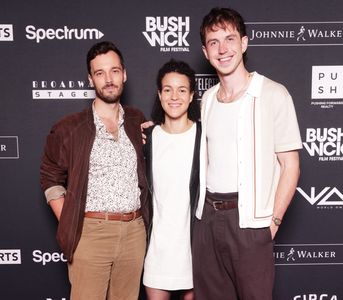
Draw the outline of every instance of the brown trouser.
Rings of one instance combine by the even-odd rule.
[[[137,300],[139,292],[141,275],[146,247],[146,235],[142,216],[132,221],[127,222],[104,220],[85,218],[81,238],[74,255],[72,263],[68,265],[69,273],[69,277],[71,284],[71,300]]]
[[[273,247],[274,243],[271,237],[271,233],[269,228],[254,229],[243,229],[239,228],[239,217],[237,208],[226,210],[215,210],[213,206],[206,202],[201,220],[196,219],[194,226],[192,246],[193,251],[194,285],[195,296],[196,300],[271,300],[274,280],[274,268]],[[211,193],[207,192],[206,196],[214,200],[222,200],[226,201],[233,195],[227,194]],[[237,195],[236,198],[230,201],[237,201]]]

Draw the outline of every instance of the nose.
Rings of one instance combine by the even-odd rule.
[[[111,83],[112,82],[112,78],[110,73],[105,73],[105,82],[107,83]]]
[[[173,90],[171,95],[171,99],[173,100],[177,100],[178,98],[178,91],[177,90]]]
[[[219,53],[222,54],[227,52],[228,48],[227,44],[225,43],[227,42],[220,42],[219,45]]]

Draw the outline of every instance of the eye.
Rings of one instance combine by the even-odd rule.
[[[97,71],[97,73],[96,71],[94,75],[97,77],[101,76],[103,73],[101,71]]]

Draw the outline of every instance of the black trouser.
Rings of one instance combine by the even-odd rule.
[[[271,300],[274,280],[274,267],[273,248],[274,244],[269,227],[258,229],[243,229],[239,228],[239,217],[237,208],[226,210],[217,210],[206,201],[201,221],[196,218],[194,226],[192,246],[193,252],[194,286],[195,296],[196,300]],[[207,192],[206,197],[214,201],[228,201],[233,194],[227,194],[211,193]],[[237,195],[235,199],[229,201],[237,201]]]

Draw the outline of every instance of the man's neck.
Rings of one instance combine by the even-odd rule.
[[[119,114],[119,102],[113,103],[106,103],[100,99],[98,98],[96,98],[94,102],[94,106],[95,110],[99,116],[99,117],[104,118],[110,120],[118,120]]]
[[[220,102],[231,102],[237,99],[242,96],[247,89],[250,83],[251,78],[251,74],[244,68],[240,70],[236,70],[234,73],[226,75],[218,75],[220,80],[220,87],[217,96]]]

